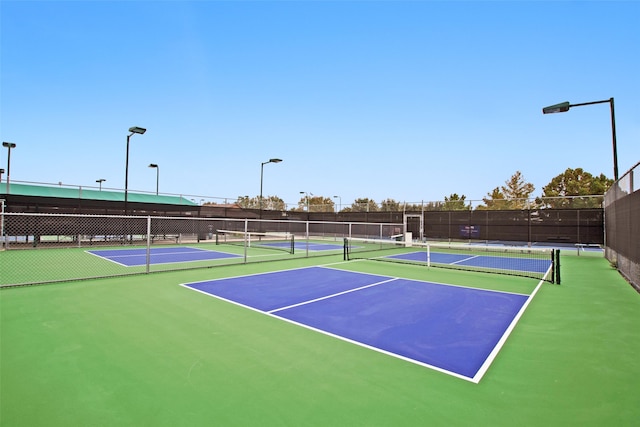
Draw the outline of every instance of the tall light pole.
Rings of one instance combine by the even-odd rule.
[[[309,210],[309,193],[304,191],[300,191],[300,194],[304,194],[305,195],[305,199],[307,211],[308,214]]]
[[[143,134],[147,131],[145,128],[137,127],[133,127],[129,128],[129,132],[131,132],[127,137],[126,154],[125,177],[125,196],[124,205],[125,215],[127,214],[128,208],[128,175],[129,155],[129,151],[130,137],[135,134]]]
[[[102,182],[106,181],[106,179],[101,179],[103,178],[96,180],[96,183],[99,183],[99,191],[101,191],[102,186]]]
[[[597,104],[608,103],[610,104],[612,135],[613,154],[614,172],[614,178],[617,182],[618,178],[617,147],[616,136],[614,106],[614,99],[613,97],[608,100],[604,100],[577,104],[570,104],[569,102],[565,102],[549,106],[543,108],[543,114],[548,114],[566,112],[572,107],[591,105]]]
[[[282,159],[277,158],[273,158],[271,159],[270,159],[266,162],[262,162],[261,165],[261,173],[260,186],[259,207],[259,213],[260,219],[262,215],[262,211],[263,189],[263,173],[264,165],[270,163],[278,163],[282,162]]]
[[[156,180],[156,195],[160,194],[159,193],[159,165],[157,164],[152,163],[147,167],[151,168],[155,168],[157,177]]]
[[[341,211],[342,202],[341,201],[341,196],[333,196],[334,198],[338,198],[339,200],[339,208],[338,212]]]
[[[4,142],[3,141],[2,146],[7,148],[8,150],[7,167],[6,190],[6,194],[9,194],[10,190],[10,165],[11,149],[16,147],[15,143],[8,142]]]

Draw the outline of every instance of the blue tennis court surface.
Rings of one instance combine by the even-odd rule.
[[[310,267],[298,269],[185,284],[188,288],[256,310],[419,364],[477,383],[486,370],[528,301],[528,295],[492,291],[340,270],[323,267]]]
[[[488,269],[515,269],[524,272],[544,273],[548,271],[552,263],[550,259],[542,259],[516,258],[493,256],[432,252],[430,255],[430,262],[437,264],[443,264],[485,268]],[[388,256],[388,258],[402,259],[427,263],[427,252],[423,251],[417,251],[403,254]]]
[[[160,248],[150,248],[150,264],[160,264],[186,262],[221,259],[226,258],[241,257],[239,255],[188,247],[164,247]],[[147,257],[147,251],[145,247],[141,249],[123,249],[95,250],[87,251],[90,253],[128,267],[146,265]]]

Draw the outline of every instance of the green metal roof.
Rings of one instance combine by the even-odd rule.
[[[103,190],[85,189],[81,187],[76,188],[36,185],[16,183],[9,183],[9,194],[24,196],[76,199],[112,201],[120,201],[124,202],[124,192]],[[186,198],[178,196],[147,194],[128,192],[127,198],[129,202],[138,203],[198,206],[198,204]],[[6,183],[0,183],[0,195],[6,194]]]

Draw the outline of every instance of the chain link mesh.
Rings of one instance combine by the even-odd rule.
[[[56,214],[18,213],[2,213],[2,220],[0,262],[0,286],[31,284],[128,275],[160,271],[180,270],[224,265],[337,254],[342,254],[342,238],[351,236],[363,237],[388,238],[402,228],[402,224],[324,222],[205,218]],[[245,247],[228,244],[216,244],[216,234],[218,230],[292,235],[296,246],[293,254],[264,245],[260,247]],[[322,244],[310,251],[311,242]]]
[[[605,256],[632,284],[640,292],[640,191],[637,176],[634,181],[635,172],[640,171],[640,163],[638,163],[617,181],[605,194],[605,229],[606,233]]]

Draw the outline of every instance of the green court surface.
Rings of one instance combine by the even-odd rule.
[[[532,279],[365,261],[341,262],[341,255],[220,267],[0,289],[0,426],[13,426],[391,426],[632,426],[640,421],[640,357],[640,296],[603,258],[562,256],[562,285],[543,283],[483,379],[476,384],[180,287],[183,283],[326,263],[338,268],[453,284],[531,294],[539,283]]]

